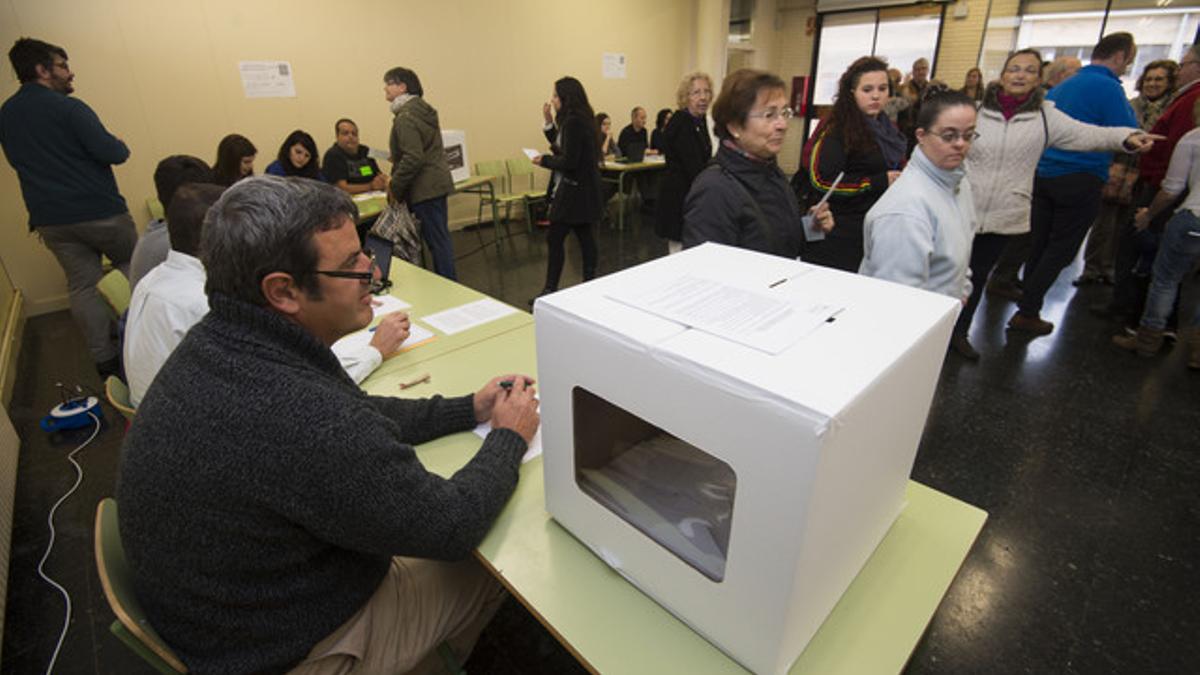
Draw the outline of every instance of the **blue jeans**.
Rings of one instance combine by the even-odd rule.
[[[1147,298],[1145,309],[1141,319],[1141,326],[1153,330],[1163,330],[1176,298],[1180,284],[1193,267],[1200,256],[1200,218],[1190,211],[1181,209],[1166,224],[1153,266],[1153,278]],[[1200,306],[1193,308],[1191,326],[1200,329]]]
[[[435,273],[451,280],[456,280],[455,261],[453,247],[448,228],[448,208],[446,196],[442,196],[409,205],[420,224],[421,235],[430,250]]]

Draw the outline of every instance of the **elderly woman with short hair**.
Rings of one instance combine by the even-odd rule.
[[[693,181],[712,157],[712,147],[706,117],[713,93],[712,79],[703,72],[693,72],[684,77],[677,90],[678,111],[671,116],[661,136],[662,151],[667,162],[659,191],[655,230],[658,235],[668,240],[668,252],[676,252],[681,249],[684,201]]]
[[[683,244],[688,247],[711,241],[792,258],[798,257],[804,237],[800,213],[793,190],[777,161],[793,111],[787,107],[787,93],[783,81],[774,74],[743,68],[726,77],[713,110],[715,131],[721,142],[713,164],[699,174],[687,196],[684,209]],[[817,215],[819,227],[825,230],[832,228],[832,217],[826,205],[822,204]]]

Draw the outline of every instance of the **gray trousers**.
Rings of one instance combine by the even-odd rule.
[[[83,334],[93,359],[98,365],[119,356],[119,347],[116,342],[112,311],[96,288],[103,275],[101,255],[107,256],[114,266],[128,277],[130,259],[137,240],[137,234],[133,219],[127,212],[107,218],[70,224],[37,227],[36,231],[46,246],[51,251],[66,274],[72,315]]]

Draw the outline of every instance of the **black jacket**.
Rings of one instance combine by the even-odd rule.
[[[693,181],[712,157],[712,147],[706,120],[694,118],[686,109],[681,109],[672,116],[662,134],[662,149],[666,159],[666,167],[660,184],[655,231],[659,236],[676,241],[681,240],[684,217],[684,202]]]
[[[751,159],[728,147],[721,146],[713,163],[696,178],[686,199],[682,240],[686,248],[710,241],[791,258],[799,256],[804,236],[797,202],[785,175],[775,162],[767,162]]]
[[[560,144],[554,144],[554,130],[546,130],[546,137],[552,141],[552,154],[542,156],[542,167],[559,172],[559,179],[555,187],[549,216],[551,221],[575,224],[596,223],[600,220],[603,204],[601,193],[598,150],[593,121],[572,115],[565,118],[561,123]]]
[[[863,221],[866,214],[889,186],[885,159],[876,142],[872,139],[870,152],[848,152],[840,133],[829,133],[829,127],[825,126],[817,132],[807,145],[801,161],[802,167],[793,180],[793,184],[799,192],[803,187],[822,195],[832,190],[828,203],[835,220],[833,231],[826,234],[825,241],[805,254],[805,261],[856,272],[863,253]],[[840,182],[833,184],[840,171],[845,173]]]

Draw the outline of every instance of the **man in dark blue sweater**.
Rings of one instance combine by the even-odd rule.
[[[1017,312],[1007,324],[1010,329],[1040,335],[1052,333],[1053,324],[1039,317],[1045,295],[1060,273],[1074,258],[1099,210],[1101,190],[1107,179],[1113,153],[1066,151],[1049,147],[1038,165],[1032,198],[1030,250],[1023,277],[1024,285]],[[1093,50],[1090,64],[1050,90],[1046,97],[1059,109],[1079,121],[1098,126],[1139,128],[1136,118],[1119,79],[1135,60],[1137,49],[1131,34],[1119,32],[1103,37]],[[1152,145],[1152,137],[1139,135],[1126,142],[1128,151],[1143,151]]]
[[[539,423],[534,390],[522,374],[496,377],[473,395],[415,400],[366,395],[347,375],[328,346],[371,322],[373,263],[361,250],[354,224],[356,209],[348,195],[332,186],[304,179],[267,176],[240,180],[207,211],[201,247],[210,311],[182,340],[150,385],[122,451],[117,488],[120,533],[133,574],[135,590],[152,625],[194,673],[399,673],[421,668],[441,641],[464,655],[504,596],[500,586],[471,556],[516,487],[521,458]],[[452,433],[470,430],[483,421],[493,427],[472,459],[448,479],[425,471],[412,446]]]
[[[125,162],[130,153],[126,144],[106,130],[91,107],[69,95],[74,91],[66,53],[63,48],[30,38],[18,39],[8,54],[22,87],[0,107],[0,142],[9,163],[17,171],[32,231],[36,231],[66,273],[72,314],[82,330],[101,377],[119,373],[119,349],[113,337],[112,315],[96,287],[102,276],[101,253],[126,275],[138,235],[110,166]]]

